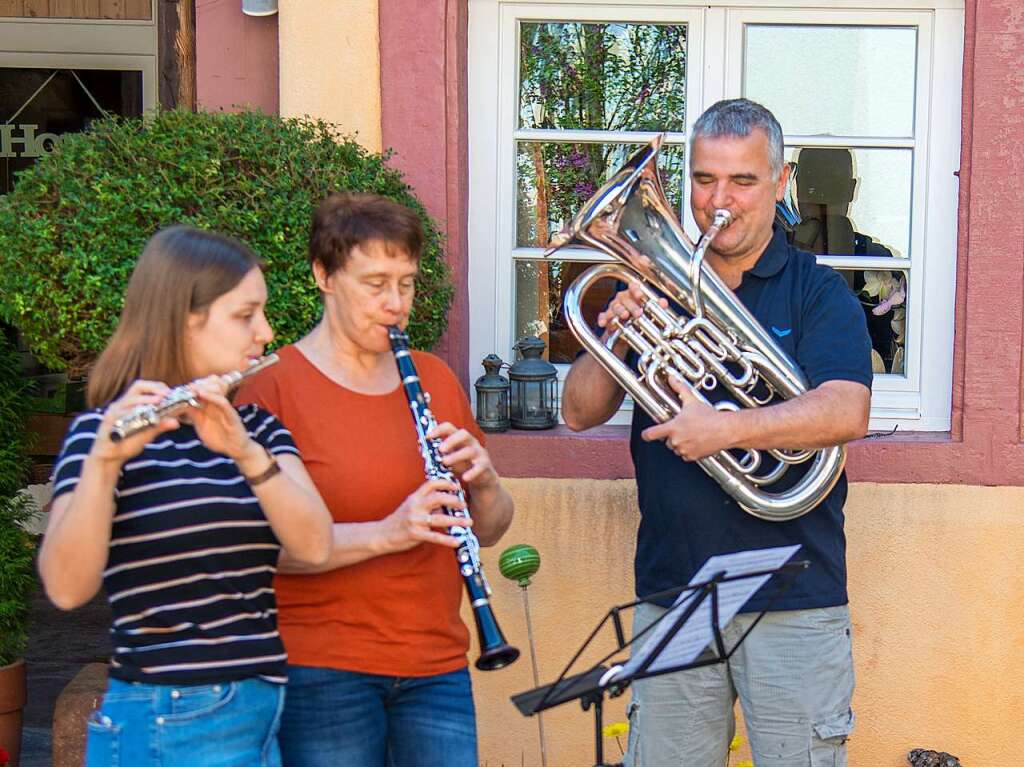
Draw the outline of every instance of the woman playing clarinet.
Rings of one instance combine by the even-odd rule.
[[[121,322],[90,374],[88,393],[91,409],[72,422],[54,471],[54,500],[38,564],[48,596],[61,609],[80,607],[104,587],[112,609],[112,651],[106,695],[88,722],[86,766],[122,765],[280,766],[277,734],[287,678],[272,581],[279,553],[314,567],[327,559],[330,543],[330,516],[305,469],[290,434],[273,415],[253,405],[234,407],[226,397],[228,385],[258,360],[273,336],[264,313],[266,287],[258,259],[246,246],[226,237],[178,225],[155,234],[148,242],[128,283]],[[186,386],[193,406],[166,408],[167,403]],[[156,413],[153,426],[137,425],[144,412]]]
[[[335,519],[333,549],[326,565],[307,566],[283,556],[277,581],[281,629],[289,655],[289,689],[281,730],[282,753],[288,767],[386,767],[477,767],[475,716],[467,660],[469,634],[458,613],[464,586],[455,552],[461,542],[448,529],[469,524],[459,513],[472,506],[472,529],[481,545],[494,545],[512,522],[513,504],[494,469],[457,378],[439,358],[416,350],[410,356],[437,422],[428,436],[438,443],[440,459],[464,490],[438,473],[425,480],[424,461],[388,331],[407,326],[424,235],[415,213],[393,202],[372,195],[336,194],[324,201],[314,215],[309,247],[312,272],[323,298],[323,319],[304,339],[280,350],[281,362],[241,388],[240,397],[265,407],[289,425],[309,471]]]

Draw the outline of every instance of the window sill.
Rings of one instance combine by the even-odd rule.
[[[605,425],[583,432],[574,432],[563,424],[552,429],[539,431],[512,430],[487,435],[487,445],[499,475],[506,477],[608,479],[632,478],[634,474],[629,448],[630,427]],[[847,467],[849,480],[863,482],[926,482],[941,483],[954,481],[949,475],[959,457],[957,448],[963,445],[948,433],[926,432],[898,432],[892,435],[859,440],[849,445]]]
[[[487,446],[499,475],[509,477],[579,478],[594,479],[616,479],[633,477],[634,473],[629,451],[630,426],[603,425],[583,432],[575,432],[561,424],[552,429],[535,431],[511,430],[487,435]]]

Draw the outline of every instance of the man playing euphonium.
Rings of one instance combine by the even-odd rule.
[[[673,419],[658,425],[640,408],[634,408],[631,442],[641,515],[635,564],[636,590],[640,597],[687,583],[708,556],[740,550],[796,544],[811,565],[776,602],[769,604],[769,595],[756,595],[726,630],[726,645],[731,647],[761,609],[771,609],[728,663],[641,680],[633,688],[628,762],[634,765],[704,767],[725,766],[735,727],[734,704],[739,697],[757,767],[847,764],[845,743],[854,723],[850,703],[854,684],[845,566],[844,505],[847,489],[845,474],[815,509],[789,522],[767,522],[745,512],[695,462],[729,448],[824,448],[862,437],[867,429],[872,376],[869,339],[862,310],[840,275],[787,244],[782,232],[773,230],[775,203],[782,198],[790,172],[783,160],[783,135],[775,116],[760,105],[739,98],[714,104],[695,124],[690,148],[691,208],[700,230],[707,230],[717,209],[728,209],[733,219],[711,244],[705,261],[804,372],[811,385],[807,393],[768,407],[723,412],[696,398],[685,383],[669,378],[684,407]],[[562,407],[566,423],[577,431],[606,422],[622,403],[624,391],[591,355],[578,357],[566,381]],[[617,294],[597,321],[607,336],[613,320],[640,316],[641,292],[634,286]],[[643,604],[637,609],[634,635],[658,618],[669,604]],[[628,361],[626,345],[620,340],[614,352]],[[792,467],[786,482],[804,469]]]

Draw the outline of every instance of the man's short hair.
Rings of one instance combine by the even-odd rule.
[[[311,263],[320,263],[328,275],[344,267],[353,248],[375,242],[382,244],[396,255],[401,254],[419,263],[424,240],[423,228],[417,214],[403,205],[378,195],[345,192],[333,193],[320,203],[313,217],[309,241],[309,255]]]
[[[784,165],[784,141],[781,126],[772,113],[762,105],[744,98],[719,101],[707,109],[696,122],[693,128],[690,146],[691,161],[693,143],[699,138],[748,137],[753,129],[762,129],[768,138],[769,150],[769,161],[774,179],[778,179]]]

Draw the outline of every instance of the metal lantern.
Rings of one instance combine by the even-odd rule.
[[[481,361],[486,373],[475,381],[477,410],[476,408],[476,419],[483,432],[502,432],[508,429],[510,423],[509,416],[509,401],[510,381],[499,373],[505,364],[501,358],[494,354],[490,354]]]
[[[510,409],[511,427],[518,429],[547,429],[557,425],[557,371],[554,365],[540,357],[545,348],[544,342],[535,336],[527,336],[514,345],[522,357],[508,368],[511,388]]]

